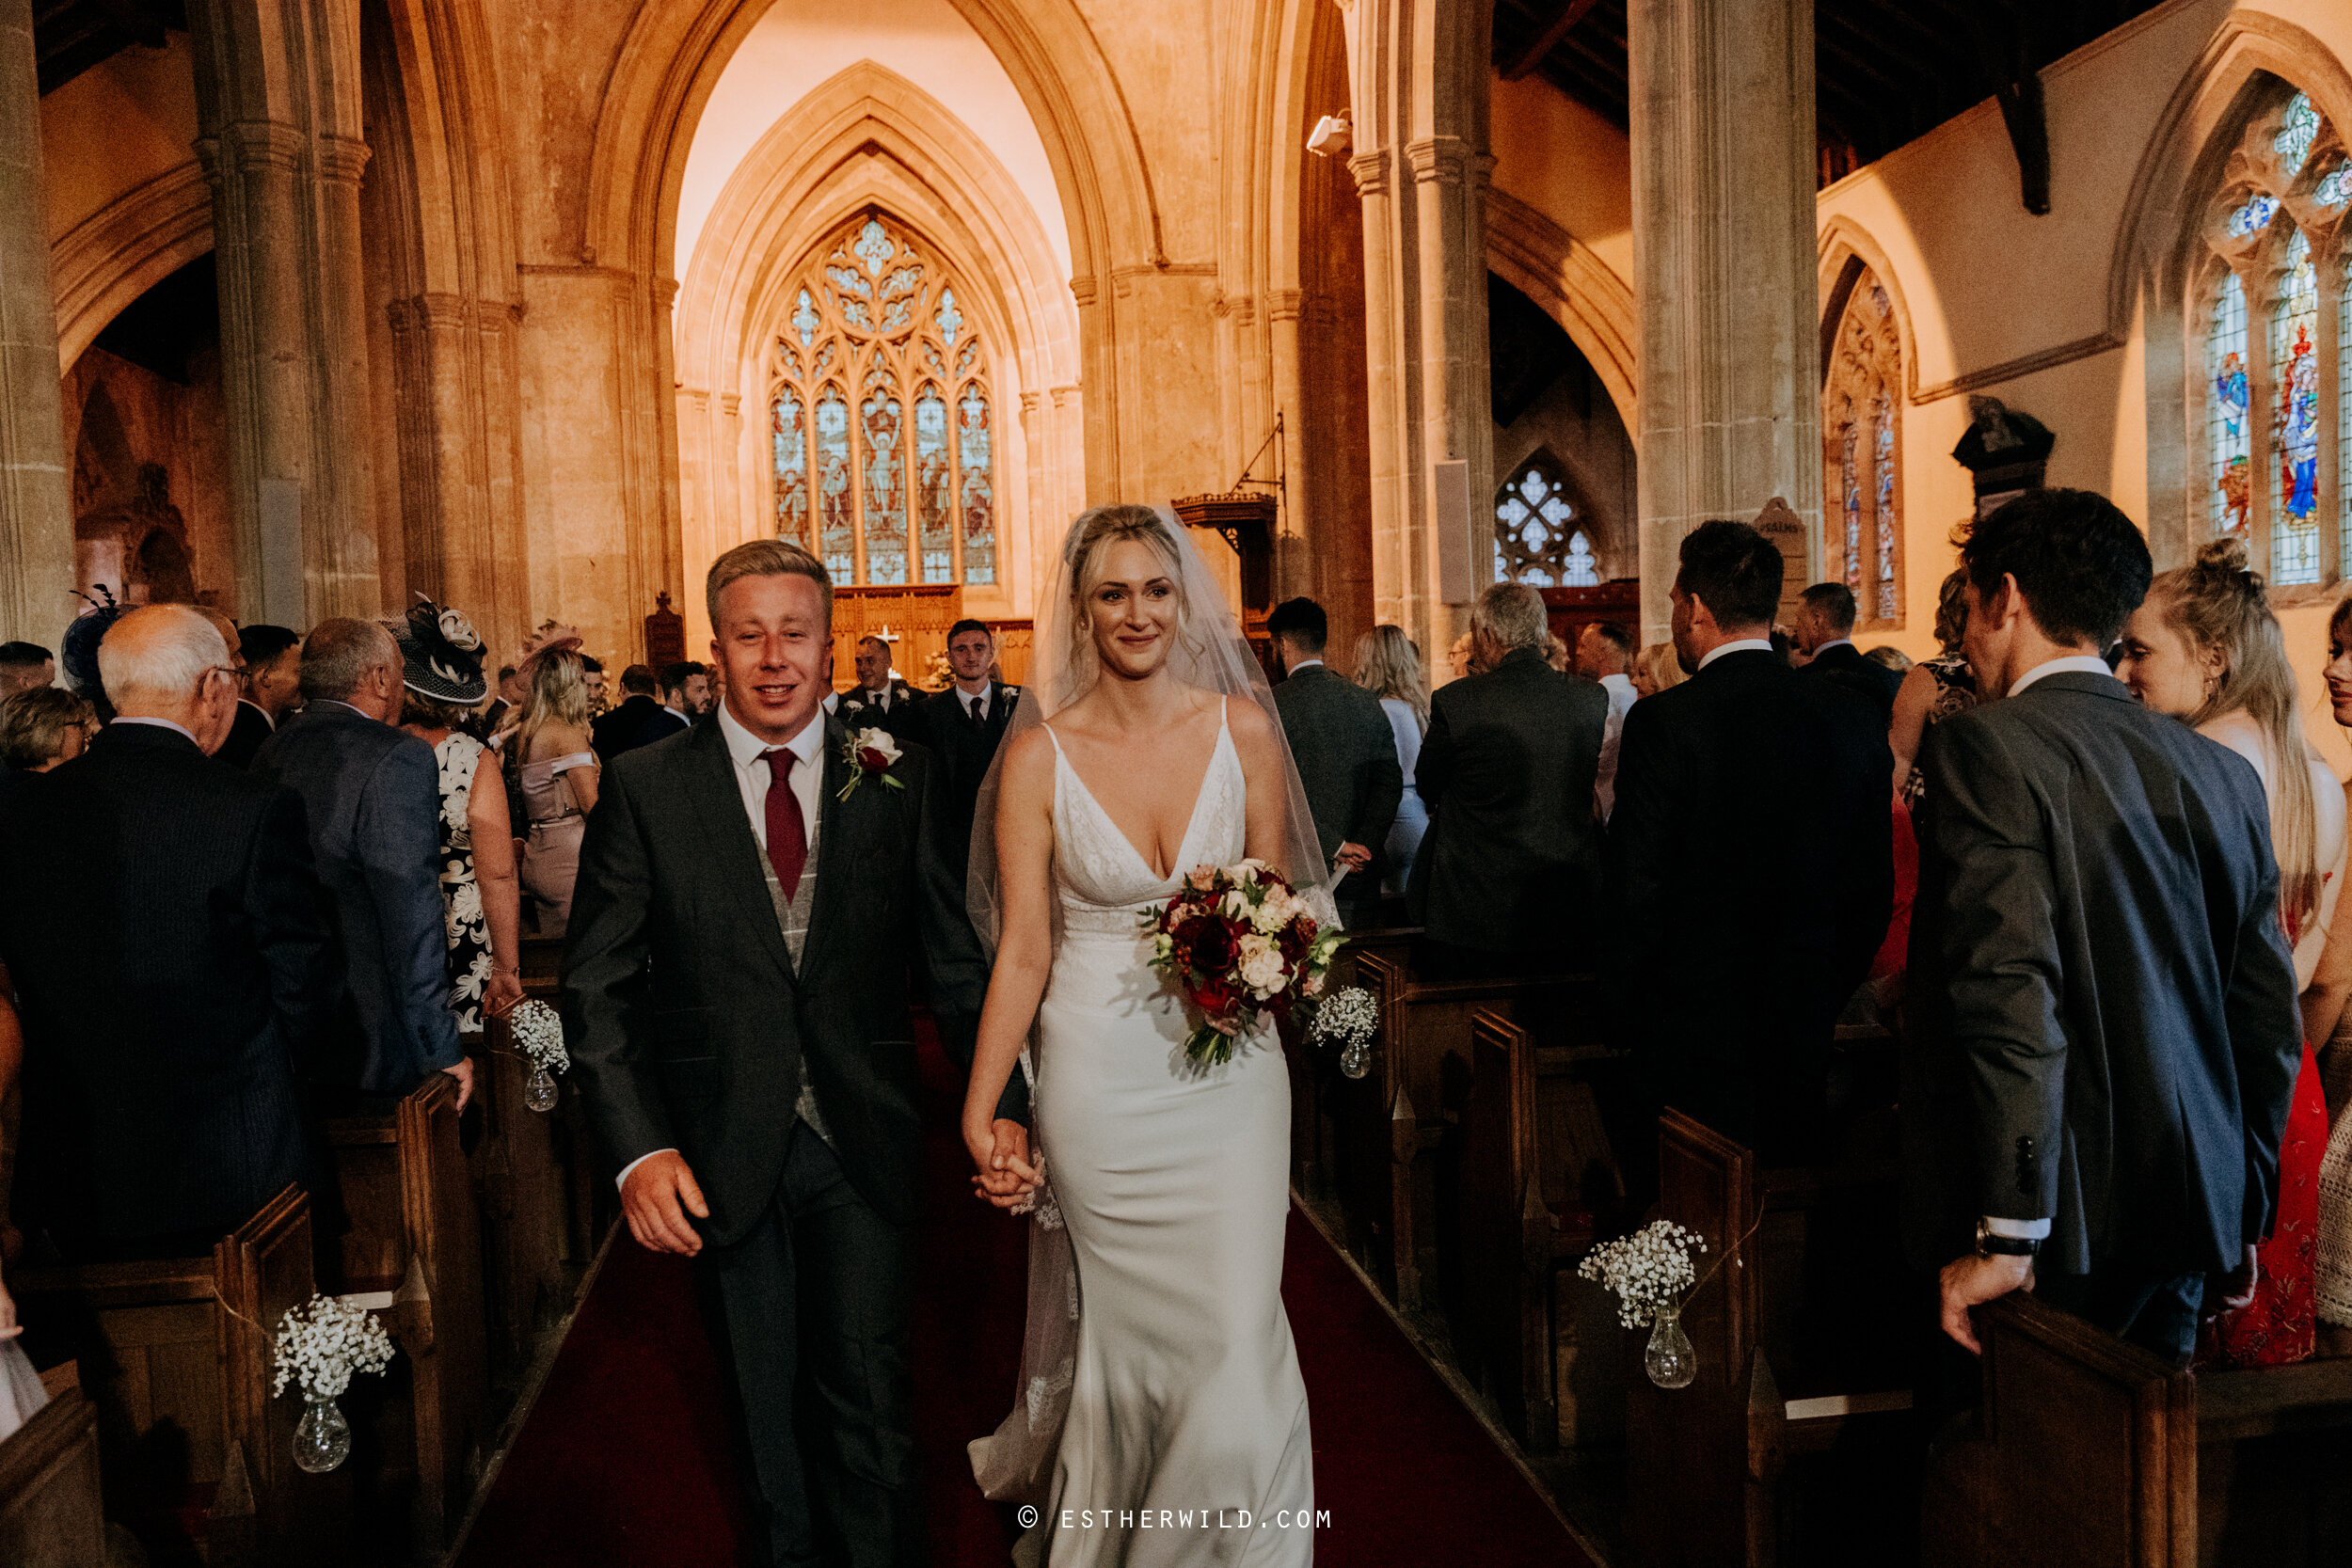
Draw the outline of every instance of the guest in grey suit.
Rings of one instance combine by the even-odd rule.
[[[289,786],[303,799],[312,850],[340,943],[346,987],[334,1045],[342,1054],[334,1074],[339,1086],[368,1096],[405,1097],[436,1069],[458,1078],[462,1106],[470,1090],[471,1066],[462,1052],[448,998],[446,916],[438,880],[438,771],[431,746],[395,728],[403,701],[403,658],[389,631],[375,622],[334,618],[312,629],[301,654],[302,711],[282,724],[254,757],[253,774]]]
[[[1299,596],[1276,607],[1267,619],[1267,630],[1288,674],[1274,689],[1276,705],[1315,822],[1325,861],[1346,867],[1334,891],[1343,927],[1361,929],[1377,923],[1384,848],[1403,794],[1403,778],[1391,728],[1376,695],[1327,670],[1322,658],[1328,636],[1327,612],[1314,600]]]
[[[1940,1266],[1945,1332],[1976,1350],[1968,1309],[2036,1280],[2038,1295],[2169,1358],[2185,1362],[2193,1347],[2208,1275],[2225,1277],[2231,1306],[2251,1297],[2254,1247],[2276,1216],[2280,1144],[2302,1053],[2294,973],[2277,921],[2279,885],[2264,791],[2252,768],[2229,750],[2134,702],[2099,657],[2148,590],[2152,561],[2138,531],[2103,497],[2055,489],[2026,493],[1978,525],[1963,551],[1969,619],[1963,645],[1987,704],[1932,727],[1921,760],[1929,784],[1911,954],[1913,1021],[1905,1041],[1906,1238],[1916,1264]]]
[[[1543,654],[1549,639],[1546,606],[1534,588],[1498,582],[1484,590],[1471,613],[1473,674],[1438,689],[1416,771],[1416,784],[1432,816],[1407,890],[1408,911],[1426,931],[1427,946],[1420,960],[1431,974],[1474,975],[1565,967],[1587,930],[1600,881],[1601,834],[1595,790],[1610,702],[1597,683],[1550,670]]]

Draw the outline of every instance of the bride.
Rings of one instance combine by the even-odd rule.
[[[1200,1068],[1185,1056],[1186,1006],[1169,979],[1151,968],[1140,914],[1170,897],[1189,869],[1257,857],[1285,873],[1326,923],[1333,913],[1311,817],[1264,681],[1205,564],[1180,529],[1151,508],[1117,504],[1085,512],[1070,531],[1038,643],[1042,664],[982,792],[973,863],[973,914],[995,954],[962,1120],[983,1197],[1011,1207],[1016,1186],[1036,1201],[1023,1398],[995,1435],[972,1444],[975,1471],[989,1496],[1041,1503],[1044,1514],[1020,1552],[1054,1565],[1310,1562],[1312,1466],[1306,1397],[1279,1291],[1288,1200],[1289,1086],[1282,1051],[1270,1024],[1242,1037],[1228,1064]],[[1036,1165],[993,1133],[994,1100],[1015,1069],[1035,1069]]]

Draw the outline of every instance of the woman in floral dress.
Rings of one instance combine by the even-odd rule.
[[[501,1016],[522,998],[519,977],[519,884],[499,755],[460,726],[488,695],[482,665],[480,640],[463,615],[424,601],[413,609],[407,621],[389,626],[403,651],[405,691],[401,728],[434,746],[438,770],[441,887],[447,913],[449,1003],[461,1033],[483,1033],[485,1017]]]

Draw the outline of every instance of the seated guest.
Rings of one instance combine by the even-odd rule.
[[[1432,817],[1407,888],[1407,911],[1426,932],[1422,967],[1434,977],[1560,970],[1581,957],[1575,949],[1592,927],[1593,905],[1599,886],[1601,836],[1593,796],[1609,701],[1597,684],[1551,671],[1544,661],[1548,612],[1538,593],[1521,585],[1497,582],[1484,589],[1471,612],[1471,665],[1482,672],[1438,689],[1416,768],[1416,785]]]
[[[241,768],[248,768],[255,754],[299,699],[300,636],[289,629],[278,626],[258,625],[240,629],[235,646],[243,668],[243,689],[234,728],[217,756],[219,760]]]
[[[2278,1205],[2280,1147],[2302,1053],[2294,966],[2277,922],[2280,884],[2260,778],[2242,757],[2134,701],[2100,657],[2148,590],[2152,562],[2141,533],[2103,497],[2073,490],[2031,490],[1975,525],[1961,551],[1968,579],[1966,653],[1988,702],[1929,731],[1902,1095],[1906,1243],[1916,1265],[1940,1268],[1943,1329],[1975,1351],[1969,1309],[2030,1283],[2041,1298],[2177,1364],[2192,1351],[2209,1275],[2233,1275],[2227,1307],[2251,1300],[2252,1247],[2269,1234]]]
[[[501,1016],[523,999],[519,974],[520,894],[500,755],[469,733],[464,725],[488,694],[481,661],[481,641],[466,616],[423,601],[391,628],[403,657],[404,699],[399,727],[434,748],[438,789],[438,879],[443,898],[448,953],[449,1006],[462,1034],[482,1034],[485,1018]]]
[[[533,899],[538,935],[553,938],[565,934],[586,819],[597,800],[601,768],[591,747],[588,685],[583,656],[561,638],[531,652],[521,665],[530,691],[506,748],[508,766],[518,768],[518,784],[527,818],[521,864],[522,889]]]
[[[1382,624],[1362,634],[1356,648],[1356,682],[1377,697],[1394,737],[1401,776],[1401,791],[1395,817],[1382,852],[1384,895],[1402,896],[1409,879],[1410,869],[1428,826],[1428,815],[1416,787],[1417,764],[1429,716],[1429,695],[1417,647],[1399,626]]]
[[[0,702],[0,768],[22,773],[45,773],[83,753],[94,725],[88,705],[74,694],[54,686],[24,689]]]
[[[1266,620],[1267,632],[1288,676],[1273,689],[1276,707],[1301,781],[1326,863],[1344,868],[1333,890],[1343,926],[1356,930],[1376,923],[1386,842],[1401,799],[1402,784],[1395,736],[1377,697],[1327,669],[1322,657],[1328,634],[1327,613],[1312,599],[1300,597],[1277,605]]]
[[[1630,675],[1637,700],[1654,696],[1660,691],[1680,684],[1689,676],[1682,668],[1674,644],[1670,641],[1648,645],[1634,660]]]
[[[19,691],[47,687],[53,684],[56,672],[55,662],[47,649],[26,641],[13,641],[0,644],[0,700]]]
[[[592,748],[601,762],[608,765],[614,757],[690,727],[680,716],[670,711],[658,699],[659,683],[654,671],[644,664],[631,664],[623,671],[619,684],[625,698],[620,706],[596,719],[592,725]]]
[[[1577,673],[1598,683],[1609,696],[1610,705],[1597,785],[1597,797],[1602,821],[1606,821],[1613,807],[1614,776],[1624,717],[1638,696],[1629,672],[1633,655],[1631,635],[1623,627],[1613,623],[1591,623],[1581,630],[1577,646]]]
[[[300,656],[304,708],[286,721],[255,756],[252,775],[285,784],[301,798],[314,860],[340,942],[346,994],[330,1042],[338,1056],[326,1081],[333,1088],[383,1097],[404,1097],[437,1069],[459,1079],[461,1106],[470,1091],[471,1070],[447,1006],[445,916],[439,892],[437,766],[432,748],[395,728],[403,702],[402,657],[392,634],[376,622],[331,618],[311,630]]]
[[[710,709],[711,700],[707,669],[701,662],[689,660],[669,664],[660,671],[660,698],[665,709],[690,725]]]
[[[851,731],[867,727],[881,727],[898,739],[920,738],[915,732],[922,727],[914,713],[919,695],[892,671],[890,644],[878,636],[861,638],[852,656],[857,684],[841,695],[834,715]]]
[[[2193,564],[2160,575],[2125,626],[2117,675],[2145,706],[2178,719],[2245,758],[2263,784],[2268,808],[2269,842],[2280,876],[2279,917],[2290,947],[2298,993],[2314,980],[2342,886],[2346,852],[2346,802],[2331,770],[2305,737],[2282,632],[2267,603],[2262,578],[2248,569],[2244,541],[2227,536],[2205,546]],[[2319,1219],[2321,1162],[2328,1137],[2327,1107],[2312,1050],[2306,1042],[2280,1156],[2276,1238],[2261,1247],[2255,1298],[2249,1307],[2207,1321],[2199,1359],[2240,1365],[2276,1365],[2306,1358],[2315,1346],[2312,1281]]]
[[[1809,675],[1839,685],[1874,703],[1883,721],[1891,717],[1892,705],[1903,680],[1899,673],[1864,656],[1851,641],[1858,611],[1853,592],[1843,583],[1822,582],[1805,589],[1794,629],[1796,644],[1804,656],[1802,666]]]
[[[914,714],[921,741],[932,750],[946,777],[950,822],[946,851],[949,863],[961,874],[968,861],[971,832],[980,789],[1021,696],[1021,688],[1006,684],[991,675],[996,656],[994,636],[984,622],[964,618],[950,627],[946,653],[954,680],[947,690],[920,699]]]
[[[25,1038],[26,1146],[17,1180],[22,1212],[42,1224],[70,1257],[165,1257],[203,1253],[310,1165],[295,1084],[311,1073],[339,988],[299,801],[289,790],[207,759],[231,728],[238,689],[224,641],[200,613],[182,605],[131,610],[103,638],[101,667],[119,716],[89,747],[0,818],[0,958],[18,990]]]
[[[1812,1151],[1823,1130],[1836,1017],[1867,975],[1889,922],[1893,879],[1890,839],[1891,768],[1883,716],[1861,696],[1790,669],[1767,636],[1782,587],[1783,557],[1764,535],[1742,522],[1708,521],[1684,538],[1672,595],[1674,644],[1692,679],[1634,705],[1625,720],[1609,834],[1606,973],[1616,986],[1621,1027],[1652,1095],[1777,1162]]]

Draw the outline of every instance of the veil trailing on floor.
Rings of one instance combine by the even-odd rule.
[[[993,962],[1003,930],[995,826],[1003,761],[1018,736],[1045,722],[1090,691],[1103,673],[1088,620],[1076,597],[1082,542],[1090,527],[1110,513],[1155,518],[1158,544],[1177,579],[1181,616],[1168,668],[1178,680],[1232,701],[1256,702],[1271,721],[1281,757],[1284,818],[1277,853],[1264,855],[1289,878],[1320,925],[1337,925],[1330,867],[1322,859],[1318,836],[1263,668],[1248,642],[1216,578],[1186,531],[1166,509],[1114,507],[1090,510],[1073,522],[1040,599],[1032,673],[978,795],[966,894],[971,917]],[[976,1476],[988,1497],[1004,1501],[1045,1503],[1074,1370],[1080,1300],[1073,1250],[1045,1166],[1051,1151],[1032,1146],[1045,1180],[1031,1206],[1028,1306],[1018,1400],[995,1433],[969,1445]],[[1035,1027],[1019,1062],[1034,1096],[1052,1064],[1038,1060]],[[1051,900],[1056,952],[1061,941],[1059,901]]]

